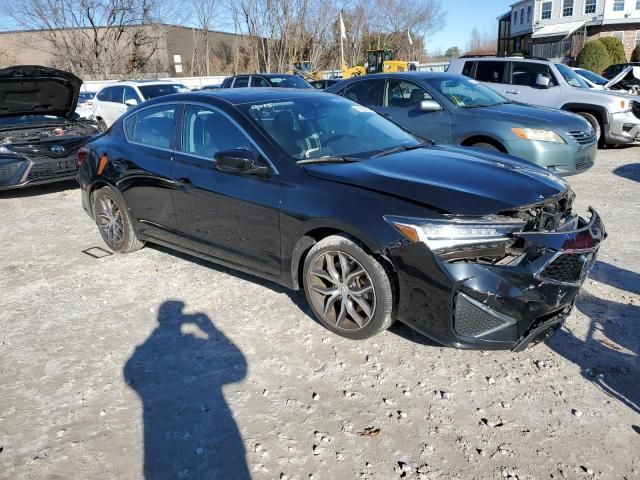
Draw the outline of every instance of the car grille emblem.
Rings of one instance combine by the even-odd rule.
[[[61,145],[54,145],[50,147],[50,151],[53,153],[59,154],[65,152],[65,147]]]

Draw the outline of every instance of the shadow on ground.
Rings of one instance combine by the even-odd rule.
[[[75,180],[70,180],[66,181],[48,184],[31,186],[18,189],[15,189],[0,191],[0,199],[5,198],[21,198],[55,193],[79,188],[79,183]]]
[[[242,352],[216,328],[206,314],[184,314],[184,303],[177,301],[166,301],[159,307],[158,325],[146,341],[137,347],[123,369],[125,381],[138,395],[142,403],[144,428],[144,479],[151,480],[189,478],[212,478],[244,480],[250,478],[242,439],[222,390],[224,385],[240,381],[246,376],[247,364]]]
[[[621,177],[629,179],[640,183],[640,163],[632,163],[634,164],[629,164],[618,167],[614,169],[613,173]]]
[[[634,411],[640,414],[640,389],[638,385],[640,376],[640,306],[631,304],[631,300],[616,301],[598,297],[583,290],[576,303],[576,307],[591,320],[584,340],[577,337],[565,328],[561,330],[547,342],[552,349],[580,367],[582,375],[612,397],[616,398]],[[593,279],[634,296],[640,292],[640,275],[603,262],[598,262],[590,275]]]

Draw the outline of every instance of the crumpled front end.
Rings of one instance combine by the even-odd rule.
[[[524,222],[522,228],[503,239],[482,243],[466,243],[463,248],[443,248],[432,242],[430,247],[424,241],[404,242],[388,249],[386,253],[396,269],[398,282],[398,319],[426,335],[444,344],[462,348],[523,350],[527,345],[543,340],[558,329],[571,310],[584,280],[595,262],[599,246],[606,236],[603,224],[598,214],[590,208],[591,217],[586,219],[571,213],[572,194],[568,191],[563,197],[541,205],[501,213],[501,217],[517,218]]]

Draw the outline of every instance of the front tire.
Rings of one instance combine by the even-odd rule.
[[[306,257],[303,268],[303,282],[306,298],[313,312],[322,325],[336,334],[352,339],[363,339],[371,337],[390,327],[393,322],[393,291],[389,276],[383,265],[348,237],[343,235],[333,235],[322,240],[313,246]]]
[[[477,142],[469,146],[473,148],[478,148],[496,152],[500,152],[501,151],[496,145],[486,142]]]
[[[104,241],[110,249],[116,253],[129,253],[140,249],[144,246],[144,242],[140,241],[137,237],[133,228],[131,218],[124,202],[121,197],[115,190],[110,187],[104,187],[94,193],[92,202],[94,218]]]

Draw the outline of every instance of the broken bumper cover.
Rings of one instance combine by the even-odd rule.
[[[584,280],[595,261],[598,249],[606,234],[601,219],[595,211],[591,209],[590,221],[582,220],[581,226],[572,231],[520,233],[516,236],[523,238],[531,258],[516,265],[497,265],[474,263],[447,263],[432,253],[424,243],[416,242],[390,249],[388,254],[397,271],[399,300],[397,318],[423,334],[443,344],[460,348],[521,350],[531,343],[543,340],[560,327],[570,312]]]

